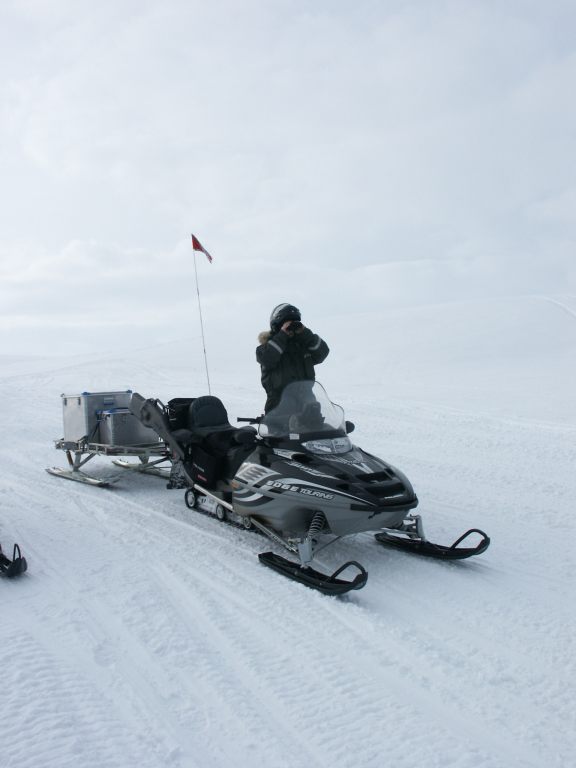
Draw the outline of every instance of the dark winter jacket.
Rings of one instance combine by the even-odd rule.
[[[308,328],[304,328],[302,332],[291,337],[282,330],[273,335],[270,331],[262,332],[258,339],[260,343],[256,350],[256,358],[261,367],[261,380],[268,397],[265,406],[265,412],[269,411],[278,404],[282,391],[286,385],[294,381],[315,379],[314,366],[324,361],[330,352],[326,342]]]

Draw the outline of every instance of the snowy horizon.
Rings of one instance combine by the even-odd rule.
[[[235,314],[249,335],[252,324],[263,325],[275,303],[287,300],[327,315],[352,312],[481,298],[576,295],[574,146],[576,57],[572,35],[576,14],[572,4],[558,0],[542,8],[538,3],[422,2],[358,3],[249,0],[240,7],[231,2],[103,2],[95,9],[68,0],[4,2],[0,11],[0,160],[3,182],[0,188],[0,353],[67,353],[114,342],[114,331],[140,325],[158,343],[176,326],[197,328],[190,233],[194,233],[214,256],[214,263],[198,262],[207,326],[217,327],[222,307]]]

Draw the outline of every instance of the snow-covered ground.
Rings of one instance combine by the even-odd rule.
[[[99,349],[74,358],[5,358],[1,374],[0,540],[7,550],[18,540],[30,564],[22,579],[0,582],[2,699],[0,762],[1,768],[214,768],[254,766],[329,768],[568,768],[576,752],[576,633],[574,557],[576,486],[576,301],[573,296],[531,298],[445,305],[366,316],[339,316],[315,323],[333,350],[318,378],[356,424],[355,442],[403,469],[415,485],[429,538],[447,543],[473,525],[488,531],[493,543],[483,557],[446,565],[379,548],[367,533],[343,540],[319,557],[327,571],[349,558],[361,561],[369,571],[368,586],[343,598],[329,598],[288,581],[259,565],[257,554],[271,545],[255,534],[235,530],[185,509],[182,491],[167,491],[161,479],[124,474],[112,489],[98,489],[53,478],[43,468],[66,463],[51,441],[62,435],[60,392],[131,388],[160,399],[205,393],[203,362],[195,340],[171,340],[147,350],[145,340],[129,339],[122,355]],[[259,413],[263,400],[253,355],[255,340],[242,327],[228,331],[225,354],[211,338],[213,393],[222,397],[232,418]],[[103,475],[117,472],[108,459],[96,460],[86,467]]]

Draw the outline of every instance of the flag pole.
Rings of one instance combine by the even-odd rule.
[[[209,394],[211,394],[211,390],[208,367],[204,331],[202,314],[198,279],[196,259],[196,250],[193,250],[194,256],[194,266],[198,304],[201,331],[205,368]]]

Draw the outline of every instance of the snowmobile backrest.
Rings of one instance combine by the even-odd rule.
[[[194,432],[199,433],[205,433],[222,430],[232,430],[234,429],[228,420],[228,415],[225,407],[220,399],[210,395],[197,398],[190,404],[188,419],[188,428]]]

